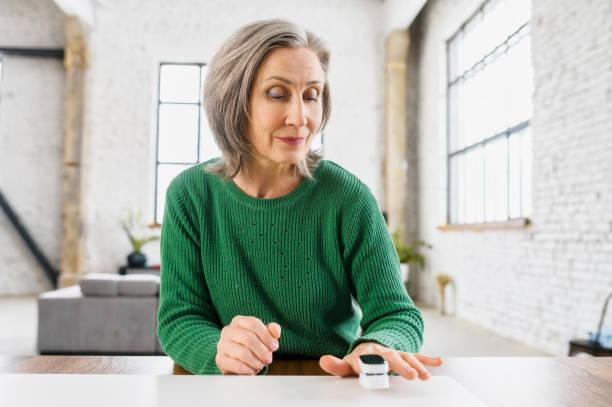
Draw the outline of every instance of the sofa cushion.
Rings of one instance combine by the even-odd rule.
[[[116,274],[104,273],[91,273],[85,275],[80,281],[80,285],[83,295],[88,296],[118,296],[118,286],[121,276]]]
[[[155,296],[159,293],[160,277],[155,275],[137,274],[133,274],[131,275],[126,275],[121,278],[118,283],[118,291],[120,296]]]
[[[83,298],[79,285],[75,285],[69,287],[47,292],[40,295],[38,299],[38,318],[37,341],[37,349],[41,354],[48,353],[71,353],[78,349],[79,339],[79,306]]]
[[[153,296],[149,297],[99,297],[90,296],[82,298],[79,308],[79,335],[78,350],[83,353],[98,353],[107,354],[111,353],[126,354],[154,354],[156,350],[156,322],[158,306],[158,298]]]

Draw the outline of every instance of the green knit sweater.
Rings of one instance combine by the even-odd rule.
[[[235,183],[204,171],[202,163],[186,170],[173,180],[167,191],[161,241],[161,287],[158,320],[158,337],[164,350],[176,363],[195,374],[219,374],[214,358],[221,328],[229,324],[235,315],[255,316],[265,323],[276,322],[282,327],[280,347],[273,357],[319,357],[328,353],[342,358],[361,342],[374,341],[391,348],[408,352],[417,352],[422,344],[423,324],[421,314],[406,293],[401,281],[398,258],[381,212],[370,190],[356,177],[335,163],[323,160],[314,173],[314,179],[304,179],[295,190],[281,197],[270,199],[255,198],[244,193]]]

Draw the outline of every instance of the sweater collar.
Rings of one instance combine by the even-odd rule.
[[[274,198],[258,198],[247,194],[232,180],[223,180],[222,182],[224,189],[230,197],[239,203],[257,209],[269,209],[290,206],[300,202],[304,195],[316,185],[321,172],[321,168],[325,165],[323,159],[316,169],[313,175],[313,179],[306,178],[302,179],[298,186],[288,193],[282,196]]]

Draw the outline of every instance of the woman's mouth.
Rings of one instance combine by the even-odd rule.
[[[298,145],[302,143],[304,139],[305,138],[294,138],[282,137],[278,137],[278,139],[287,144],[292,145]]]

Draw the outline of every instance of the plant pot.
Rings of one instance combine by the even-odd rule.
[[[147,259],[145,255],[143,253],[139,252],[131,252],[127,257],[127,262],[129,267],[136,268],[142,268],[146,266]]]

